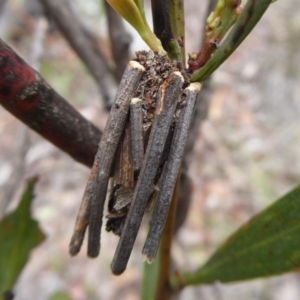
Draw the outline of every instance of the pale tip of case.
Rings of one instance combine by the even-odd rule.
[[[131,103],[132,105],[137,104],[137,103],[143,101],[139,98],[132,98]]]
[[[145,68],[139,63],[135,61],[129,61],[128,65],[133,68],[136,69],[138,69],[144,72],[145,70]]]
[[[198,92],[196,93],[200,92],[201,88],[202,88],[202,84],[197,82],[193,82],[195,83],[191,83],[187,88],[187,90],[193,91],[194,92]]]
[[[143,254],[143,261],[147,262],[148,264],[152,264],[154,261],[154,259],[149,257],[147,254]]]
[[[182,82],[184,81],[184,79],[181,73],[182,72],[177,71],[176,70],[173,74],[180,77]]]

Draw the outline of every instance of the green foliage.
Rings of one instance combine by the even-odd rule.
[[[153,51],[156,51],[160,53],[165,53],[160,41],[154,34],[150,28],[146,19],[144,10],[143,1],[139,0],[106,0],[112,6],[115,11],[119,14],[130,24],[135,28],[141,37]]]
[[[221,41],[227,32],[236,21],[240,13],[240,6],[234,7],[231,0],[218,0],[216,8],[210,15],[207,20],[206,36],[211,37],[220,41]]]
[[[254,0],[249,0],[246,5],[236,23],[232,29],[228,36],[213,56],[203,67],[193,74],[191,78],[191,82],[202,82],[210,76],[238,47],[248,35],[252,30],[261,18],[269,6],[272,2],[272,0],[262,0],[258,1]]]
[[[178,37],[182,39],[182,44],[184,45],[185,43],[185,29],[184,8],[184,0],[168,0],[169,4],[170,14],[170,18],[173,35],[177,38],[179,38]],[[180,48],[181,55],[174,55],[174,57],[177,56],[177,58],[181,56],[182,63],[185,64],[185,46],[181,47]],[[176,40],[176,44],[173,49],[177,50],[179,45],[178,44]],[[172,57],[171,53],[170,55],[169,53],[170,57]]]
[[[37,183],[37,178],[33,178],[28,181],[27,186],[20,203],[16,210],[2,219],[0,223],[0,296],[6,291],[11,290],[28,259],[30,251],[44,240],[45,236],[39,228],[38,223],[31,218],[30,210],[30,206],[34,196],[33,192],[36,181]]]
[[[202,268],[193,273],[184,273],[173,277],[171,280],[174,287],[207,283],[213,283],[214,281],[229,282],[251,279],[261,277],[272,276],[288,272],[299,270],[300,266],[300,186],[293,190],[251,220],[243,226],[224,243]]]

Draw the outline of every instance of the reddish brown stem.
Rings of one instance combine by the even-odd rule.
[[[198,54],[194,52],[193,53],[189,55],[188,63],[189,67],[190,70],[194,71],[200,68],[206,64],[211,57],[214,52],[217,48],[219,41],[220,40],[211,39],[207,39],[204,44],[203,46]]]
[[[87,120],[64,99],[55,92],[40,75],[39,73],[34,70],[7,45],[0,38],[0,104],[21,121],[79,162],[88,166],[92,166],[98,143],[101,137],[101,132],[91,123]]]

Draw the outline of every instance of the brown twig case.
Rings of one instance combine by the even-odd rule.
[[[150,230],[143,251],[144,256],[148,262],[152,262],[155,258],[161,235],[169,209],[170,203],[180,166],[188,131],[192,118],[197,96],[200,90],[200,84],[189,84],[184,72],[179,70],[176,64],[172,65],[166,56],[155,55],[150,52],[138,52],[137,57],[137,62],[130,62],[125,72],[100,143],[91,174],[86,187],[70,246],[70,255],[75,255],[79,252],[87,226],[89,226],[88,243],[88,256],[93,257],[98,256],[100,249],[100,237],[105,199],[108,198],[108,209],[106,230],[121,236],[111,266],[112,272],[117,275],[121,274],[126,268],[141,222],[146,210],[154,207]],[[108,190],[109,179],[111,184]]]

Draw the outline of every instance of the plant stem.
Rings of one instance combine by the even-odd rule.
[[[171,248],[173,236],[173,230],[177,207],[178,195],[180,183],[180,171],[177,177],[176,185],[173,194],[170,209],[166,223],[164,229],[162,237],[159,251],[160,265],[159,276],[155,299],[158,300],[165,299],[163,300],[168,300],[171,298],[172,292],[169,286],[169,279],[171,263]]]
[[[198,53],[199,54],[193,53],[189,57],[188,63],[190,70],[196,70],[200,68],[206,64],[216,50],[225,35],[235,22],[238,18],[241,12],[242,8],[239,1],[225,0],[219,0],[216,6],[214,11],[210,13],[209,17],[207,19],[205,33],[205,40],[203,45]]]
[[[154,32],[161,41],[164,48],[167,52],[169,56],[172,60],[182,61],[181,54],[181,50],[175,35],[174,36],[171,20],[171,16],[169,4],[169,0],[151,0],[152,7],[152,11],[154,28]]]
[[[143,276],[141,292],[141,300],[153,300],[155,297],[155,295],[157,288],[159,276],[160,266],[160,255],[158,254],[154,262],[151,264],[144,262],[143,267]]]
[[[200,69],[193,74],[191,78],[191,82],[202,82],[216,70],[236,49],[248,35],[252,30],[261,18],[269,6],[272,2],[272,0],[249,0],[246,5],[236,23],[231,31],[228,36],[209,61]]]
[[[175,38],[176,39],[180,39],[181,43],[180,47],[181,53],[181,57],[183,66],[185,66],[185,29],[184,8],[184,0],[168,0],[169,2],[170,19],[172,31]]]
[[[97,150],[97,146],[101,137],[101,133],[92,123],[87,120],[74,108],[51,88],[48,83],[7,45],[0,38],[0,104],[17,118],[39,134],[79,162],[91,167]]]

